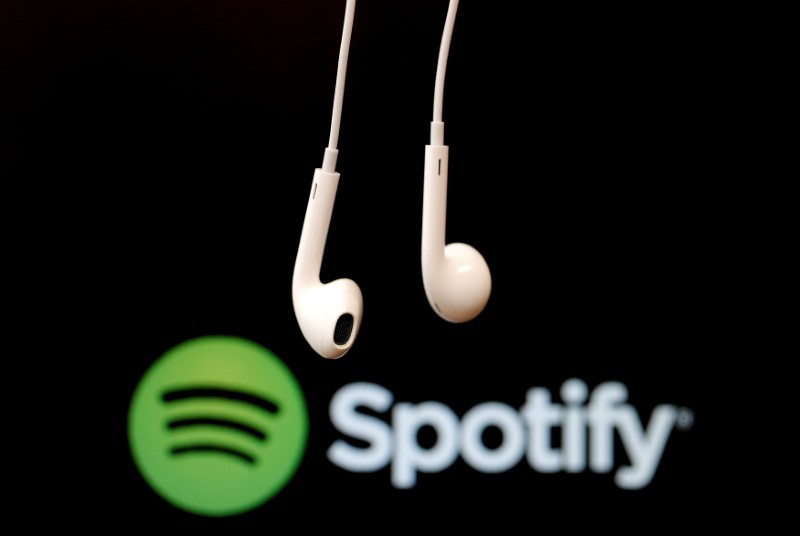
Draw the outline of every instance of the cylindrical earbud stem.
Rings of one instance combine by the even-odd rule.
[[[445,244],[448,170],[448,147],[444,145],[427,145],[425,151],[424,189],[421,258],[423,283],[429,304],[440,317],[450,322],[461,323],[473,319],[484,309],[491,291],[491,275],[486,261],[476,249],[464,243]]]
[[[301,285],[306,286],[320,283],[319,276],[340,175],[338,172],[327,172],[318,167],[315,171],[298,248],[294,271],[293,288]]]
[[[320,282],[320,271],[339,180],[339,172],[328,172],[318,168],[315,172],[298,249],[293,276],[292,291],[293,305],[298,324],[306,340],[314,350],[325,358],[334,359],[341,357],[350,349],[358,333],[363,312],[363,301],[360,289],[354,281],[343,278],[324,284]]]

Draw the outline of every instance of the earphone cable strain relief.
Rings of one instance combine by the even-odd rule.
[[[444,145],[444,122],[438,121],[431,121],[431,127],[430,144],[436,146],[440,146]]]

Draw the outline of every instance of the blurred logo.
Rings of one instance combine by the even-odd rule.
[[[588,469],[596,473],[608,473],[615,469],[614,482],[622,489],[641,489],[650,483],[658,467],[671,432],[675,427],[688,428],[693,418],[691,410],[667,404],[655,406],[647,423],[641,421],[637,408],[627,403],[628,388],[620,382],[606,382],[596,386],[590,394],[585,382],[574,377],[563,383],[560,393],[563,404],[554,401],[549,389],[537,387],[528,390],[525,403],[519,409],[498,401],[483,402],[473,407],[460,418],[451,408],[441,402],[427,401],[419,403],[395,402],[393,393],[381,385],[363,382],[345,385],[336,392],[331,402],[330,413],[334,427],[357,442],[339,439],[328,448],[328,458],[339,467],[354,472],[375,472],[389,465],[391,483],[395,488],[408,489],[416,486],[418,473],[438,473],[450,467],[460,456],[469,467],[484,473],[500,473],[516,468],[524,458],[532,469],[541,473],[579,473]],[[499,445],[489,448],[483,441],[484,433],[491,428],[501,431],[502,439]],[[423,427],[435,430],[436,440],[432,446],[421,446],[418,437]],[[616,443],[621,443],[628,465],[618,466],[615,462]],[[375,415],[390,411],[390,423]]]
[[[134,461],[145,480],[159,495],[174,506],[195,514],[210,516],[230,516],[254,509],[276,495],[292,478],[305,452],[308,433],[308,415],[304,396],[296,379],[284,363],[271,351],[247,339],[224,336],[208,336],[187,341],[170,349],[147,370],[136,389],[130,405],[128,427],[130,447]]]

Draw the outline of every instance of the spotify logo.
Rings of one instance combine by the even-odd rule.
[[[145,373],[135,391],[130,405],[128,427],[131,452],[137,466],[147,483],[164,499],[179,508],[195,514],[210,516],[230,516],[251,510],[265,503],[282,489],[294,474],[304,454],[308,433],[308,416],[304,396],[293,374],[279,358],[267,349],[249,340],[226,336],[208,336],[187,341],[172,348],[159,358]]]

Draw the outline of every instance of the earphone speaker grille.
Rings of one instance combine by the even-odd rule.
[[[354,325],[354,319],[352,315],[348,313],[349,314],[342,314],[337,321],[334,332],[334,343],[341,346],[349,341]]]

